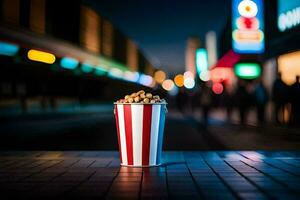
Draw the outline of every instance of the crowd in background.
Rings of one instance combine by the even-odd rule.
[[[261,79],[253,80],[255,81],[238,80],[237,86],[235,88],[227,87],[226,84],[223,84],[224,91],[220,94],[213,94],[210,83],[200,83],[198,88],[194,93],[190,93],[183,88],[180,89],[176,99],[177,106],[180,112],[185,113],[187,107],[191,106],[193,111],[196,107],[200,107],[202,111],[202,121],[205,126],[208,124],[208,119],[210,111],[215,108],[224,108],[226,111],[227,121],[230,122],[233,110],[238,110],[239,122],[243,125],[247,123],[247,117],[250,111],[254,109],[256,114],[256,120],[258,125],[264,125],[266,121],[267,106],[270,102],[273,108],[272,115],[274,119],[270,120],[281,125],[300,126],[300,87],[299,76],[297,76],[294,84],[290,85],[286,85],[281,78],[281,74],[279,74],[273,85],[272,93],[268,92]]]

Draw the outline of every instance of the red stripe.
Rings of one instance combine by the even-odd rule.
[[[115,115],[116,123],[117,133],[118,141],[120,156],[121,163],[123,163],[122,158],[122,154],[121,143],[120,138],[119,123],[118,112],[117,105],[115,105]]]
[[[144,105],[143,112],[143,127],[142,144],[142,165],[149,165],[150,149],[150,145],[151,129],[152,111],[152,105]]]
[[[133,165],[133,152],[132,135],[132,123],[131,106],[129,105],[124,105],[124,112],[125,130],[126,139],[127,155],[128,165]]]

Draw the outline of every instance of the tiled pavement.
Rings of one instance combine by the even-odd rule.
[[[208,199],[300,199],[300,152],[258,151],[214,151],[192,152],[163,152],[164,165],[156,168],[133,168],[119,167],[118,152],[106,151],[78,151],[46,152],[36,151],[32,152],[24,151],[13,152],[0,152],[0,199],[10,199],[16,197],[22,199],[114,199]]]

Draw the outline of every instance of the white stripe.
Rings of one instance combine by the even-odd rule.
[[[151,131],[150,148],[150,160],[149,158],[150,165],[156,165],[157,151],[158,139],[159,129],[160,115],[161,105],[153,105],[152,108],[152,114],[151,127]]]
[[[118,118],[119,124],[120,139],[121,145],[122,161],[123,161],[122,164],[126,165],[128,164],[127,159],[126,138],[125,131],[124,110],[123,105],[117,105]]]
[[[132,131],[133,155],[133,159],[134,165],[139,166],[143,165],[142,164],[142,144],[143,126],[143,105],[131,105],[132,121]]]

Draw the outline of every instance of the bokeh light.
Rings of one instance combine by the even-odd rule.
[[[124,74],[124,79],[131,82],[137,82],[139,79],[139,73],[137,72],[126,71]]]
[[[187,79],[188,78],[192,78],[193,80],[194,76],[193,73],[189,71],[186,71],[184,74],[184,78]]]
[[[60,62],[61,67],[67,69],[73,69],[77,68],[78,64],[79,66],[79,61],[74,58],[68,57],[63,57]]]
[[[163,82],[166,78],[166,73],[161,70],[157,71],[156,71],[154,75],[154,79],[156,82],[162,84],[160,83],[164,83]]]
[[[174,86],[174,82],[170,79],[166,79],[168,80],[163,81],[162,85],[163,89],[168,90],[166,91],[171,91],[175,85]]]
[[[122,79],[124,74],[123,71],[117,68],[111,68],[109,71],[108,76],[112,78]]]
[[[12,56],[16,55],[19,50],[19,46],[14,44],[4,42],[0,42],[0,55]]]
[[[216,94],[220,94],[223,92],[223,88],[224,89],[222,84],[220,83],[214,83],[212,87],[212,91]]]
[[[187,89],[191,89],[194,88],[195,84],[195,82],[193,78],[185,78],[184,81],[184,85]]]
[[[81,67],[81,69],[84,73],[88,73],[93,72],[94,68],[95,67],[88,63],[83,63]]]
[[[153,79],[151,76],[143,74],[141,74],[139,79],[139,83],[145,86],[151,86],[152,85]]]
[[[175,76],[174,81],[176,85],[176,86],[180,87],[184,86],[184,76],[180,74],[179,74]]]
[[[210,80],[210,72],[208,71],[202,71],[199,76],[200,79],[205,82]]]

